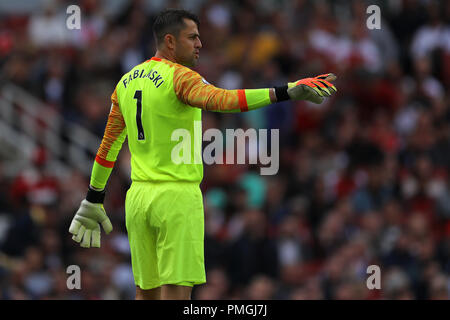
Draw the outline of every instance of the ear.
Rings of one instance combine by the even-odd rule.
[[[167,48],[173,50],[175,47],[175,37],[171,34],[166,34],[164,38],[164,42],[165,42]]]

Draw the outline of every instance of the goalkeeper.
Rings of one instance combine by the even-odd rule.
[[[195,66],[199,58],[199,52],[202,46],[198,29],[199,22],[196,16],[184,10],[169,9],[160,13],[152,27],[157,47],[155,56],[135,67],[120,79],[111,97],[112,104],[103,138],[94,162],[87,195],[73,219],[69,229],[73,239],[84,247],[100,247],[100,224],[108,234],[113,228],[103,208],[105,187],[126,136],[131,154],[131,175],[132,183],[126,195],[125,207],[126,225],[131,252],[132,268],[136,286],[136,299],[190,299],[192,287],[206,282],[204,259],[204,219],[202,195],[199,186],[203,176],[203,164],[175,164],[171,157],[172,150],[178,142],[171,139],[173,131],[182,128],[191,133],[191,145],[201,146],[201,138],[194,134],[194,121],[201,121],[202,110],[221,112],[244,112],[254,110],[284,100],[307,100],[317,104],[337,90],[329,81],[336,79],[332,73],[304,79],[276,88],[227,90],[215,87],[189,68]],[[191,148],[191,159],[201,159],[201,148]]]

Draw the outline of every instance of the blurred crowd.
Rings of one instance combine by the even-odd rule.
[[[203,113],[203,128],[259,128],[280,129],[280,170],[275,176],[261,176],[257,165],[205,165],[202,187],[205,204],[205,251],[207,284],[193,288],[193,299],[450,299],[450,69],[450,2],[417,0],[370,1],[381,8],[381,29],[368,30],[366,9],[369,4],[363,1],[263,0],[114,1],[114,8],[109,7],[109,1],[84,0],[77,2],[81,9],[81,30],[66,29],[67,9],[71,1],[45,1],[32,13],[0,13],[0,83],[12,82],[46,102],[44,107],[56,110],[68,121],[79,123],[102,138],[110,105],[110,96],[122,74],[153,56],[155,49],[151,28],[155,15],[166,7],[188,8],[201,17],[200,33],[203,46],[197,71],[212,84],[226,89],[270,87],[302,78],[330,72],[337,75],[337,93],[319,106],[304,102],[284,102],[244,114]],[[55,176],[48,164],[50,153],[43,148],[37,149],[30,165],[12,178],[5,171],[5,164],[0,161],[0,299],[133,299],[135,294],[124,215],[124,196],[130,184],[129,152],[125,143],[107,186],[105,208],[113,223],[114,231],[108,236],[103,233],[101,249],[82,249],[72,240],[67,228],[87,190],[89,177],[75,170],[64,181]],[[81,290],[68,290],[66,267],[77,264],[81,269]],[[369,290],[366,285],[369,265],[379,265],[381,273],[381,290]]]

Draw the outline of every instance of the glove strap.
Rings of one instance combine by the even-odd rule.
[[[290,99],[290,98],[287,91],[288,89],[288,85],[280,87],[275,87],[275,94],[277,98],[277,102],[285,101]]]
[[[86,200],[92,203],[101,203],[103,204],[105,196],[106,190],[98,191],[94,190],[89,186],[88,192],[87,193]]]

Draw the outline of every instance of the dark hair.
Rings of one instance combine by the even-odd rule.
[[[177,9],[166,9],[158,14],[153,25],[153,32],[157,47],[162,43],[163,43],[165,34],[172,34],[178,36],[179,32],[186,26],[183,19],[189,19],[194,21],[199,28],[199,21],[198,17],[194,14],[185,10]]]

